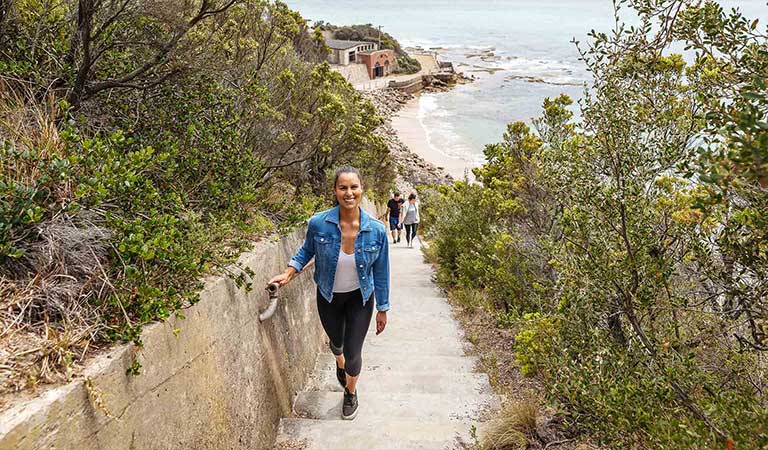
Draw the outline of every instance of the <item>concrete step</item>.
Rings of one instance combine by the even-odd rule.
[[[374,353],[388,355],[399,353],[407,354],[414,358],[418,358],[422,356],[436,356],[440,355],[449,356],[462,356],[471,350],[471,344],[460,342],[454,339],[445,339],[438,337],[426,337],[422,339],[408,339],[395,336],[379,336],[377,337],[367,338],[363,346],[363,359],[367,354]]]
[[[449,373],[459,373],[474,372],[478,360],[472,356],[422,355],[416,358],[403,352],[388,355],[372,353],[363,355],[363,373],[371,371],[381,370],[390,371],[394,370],[407,372],[416,371],[422,371],[427,372],[438,367],[450,367]],[[335,359],[330,352],[320,353],[314,371],[331,369],[335,367]]]
[[[442,370],[426,372],[422,371],[414,371],[406,372],[394,370],[385,371],[381,370],[375,370],[362,373],[358,385],[362,392],[384,392],[439,394],[452,394],[459,396],[481,394],[493,394],[487,374],[479,373],[453,373]],[[305,390],[310,391],[327,391],[342,392],[343,388],[338,383],[335,369],[328,369],[315,372],[311,377]]]
[[[420,331],[422,336],[426,337],[430,336],[433,329],[440,331],[459,331],[461,327],[449,311],[439,311],[435,310],[431,311],[401,309],[387,313],[387,329],[384,331],[401,329],[410,330],[408,329]],[[376,313],[372,317],[370,326],[374,329],[376,320]],[[459,336],[454,336],[453,340],[460,340]]]
[[[432,328],[448,328],[451,330],[459,330],[460,327],[449,310],[441,311],[429,311],[413,309],[409,307],[403,307],[397,308],[393,305],[393,309],[387,315],[388,322],[386,327],[405,328],[416,329],[421,331],[424,336],[431,334]],[[375,326],[375,313],[371,321],[371,326]]]
[[[443,322],[429,322],[420,324],[412,323],[404,323],[396,317],[389,317],[387,326],[382,334],[376,336],[375,320],[372,320],[366,339],[366,343],[370,341],[385,342],[393,342],[401,340],[419,341],[424,339],[443,340],[449,340],[455,342],[464,342],[464,331],[458,328],[454,324]],[[424,332],[426,328],[429,332]]]
[[[481,413],[494,409],[499,405],[498,396],[473,394],[459,395],[449,393],[443,394],[384,392],[365,391],[361,383],[358,393],[359,408],[356,420],[374,420],[378,418],[408,418],[414,422],[436,422],[470,420],[479,420]],[[297,417],[303,418],[334,421],[341,421],[341,411],[343,394],[339,392],[313,391],[303,391],[298,394],[294,403],[294,411]]]
[[[440,303],[445,304],[444,296],[437,290],[430,288],[419,287],[415,285],[413,286],[408,286],[404,284],[400,284],[395,288],[391,287],[391,289],[404,290],[397,297],[398,304],[409,304],[432,303]]]
[[[450,306],[444,302],[439,302],[428,299],[426,300],[415,300],[411,302],[391,303],[391,309],[388,315],[403,316],[408,316],[414,313],[422,313],[427,315],[434,314],[436,318],[440,318],[441,319],[445,317],[452,318],[453,316]]]
[[[395,320],[389,320],[387,327],[382,335],[376,336],[375,331],[375,322],[371,324],[366,340],[380,340],[384,341],[401,339],[406,340],[419,340],[425,338],[425,332],[421,327],[411,326],[408,324],[404,324]],[[463,340],[465,334],[463,330],[457,329],[453,326],[448,324],[429,324],[429,337],[436,339],[449,339],[454,341],[458,339]]]
[[[442,311],[434,310],[420,310],[408,307],[398,308],[393,304],[391,312],[387,313],[388,323],[393,325],[397,324],[422,330],[425,336],[429,335],[430,326],[458,326],[455,321],[453,314],[447,309]],[[371,323],[375,323],[375,313],[372,317]]]
[[[415,422],[408,420],[391,420],[361,421],[359,417],[352,421],[323,421],[295,418],[281,419],[276,449],[281,450],[440,450],[455,448],[461,443],[468,444],[473,442],[472,431],[474,423],[457,421],[451,422]]]
[[[396,282],[398,287],[405,285],[414,285],[423,288],[429,288],[439,290],[441,289],[435,285],[431,286],[424,286],[423,281],[432,279],[435,275],[434,271],[430,269],[425,270],[414,270],[413,272],[393,274],[392,280]]]
[[[435,286],[426,286],[420,285],[415,282],[413,284],[407,283],[399,284],[397,278],[393,277],[391,286],[390,287],[393,293],[398,292],[397,300],[403,303],[417,301],[423,298],[432,298],[445,296],[444,295],[441,290]]]
[[[322,351],[304,391],[297,394],[293,407],[293,416],[281,421],[276,447],[281,450],[393,450],[470,448],[474,437],[482,433],[482,420],[499,407],[499,397],[493,394],[487,375],[475,372],[477,358],[464,354],[473,347],[463,339],[464,335],[441,291],[431,282],[434,271],[425,263],[418,249],[408,249],[401,245],[390,245],[392,284],[391,311],[388,315],[388,325],[383,335],[375,335],[375,319],[372,323],[363,350],[363,370],[358,387],[359,397],[358,416],[352,421],[341,420],[342,390],[336,379],[335,359],[329,350]]]

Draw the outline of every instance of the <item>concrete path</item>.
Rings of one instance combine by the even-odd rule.
[[[359,409],[357,417],[351,421],[341,420],[342,389],[336,381],[334,360],[330,352],[319,355],[313,375],[304,390],[295,397],[292,417],[281,419],[276,447],[280,450],[342,450],[453,449],[461,442],[472,442],[471,431],[473,426],[479,427],[485,413],[498,407],[498,398],[491,390],[487,375],[474,372],[475,359],[464,354],[469,348],[445,298],[431,281],[432,268],[423,262],[420,248],[406,248],[404,238],[401,244],[390,244],[392,291],[388,326],[383,334],[375,336],[375,317],[371,324],[363,352],[363,371],[358,385]]]

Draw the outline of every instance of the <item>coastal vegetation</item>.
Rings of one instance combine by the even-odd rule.
[[[92,350],[115,341],[133,340],[140,348],[142,324],[166,317],[195,302],[201,275],[222,269],[255,239],[297,224],[329,200],[323,195],[331,168],[352,163],[370,176],[369,193],[384,192],[395,173],[384,140],[373,132],[382,122],[371,104],[326,64],[323,36],[309,29],[305,20],[281,2],[254,0],[199,0],[183,2],[4,0],[0,4],[0,324],[0,393],[70,378]]]
[[[485,146],[486,164],[474,171],[478,183],[458,182],[450,187],[422,188],[423,215],[431,245],[426,255],[438,265],[438,281],[473,308],[481,308],[496,318],[496,327],[515,330],[514,350],[521,372],[538,378],[551,404],[573,432],[588,432],[606,447],[688,449],[711,448],[759,449],[768,447],[768,234],[768,30],[756,20],[722,8],[714,1],[663,0],[659,1],[617,1],[616,30],[590,33],[588,44],[575,42],[594,80],[579,103],[580,119],[574,120],[572,100],[565,96],[545,100],[541,117],[533,121],[533,129],[521,122],[510,124],[501,142]],[[623,7],[640,16],[637,25],[624,25],[619,17]],[[685,49],[686,55],[675,54],[670,48]]]
[[[330,31],[334,39],[358,41],[376,42],[380,44],[380,49],[389,49],[394,50],[398,65],[394,73],[407,74],[413,74],[421,71],[421,64],[415,59],[409,56],[394,37],[387,33],[382,31],[371,24],[343,26],[336,26],[321,21],[316,24],[316,29]]]

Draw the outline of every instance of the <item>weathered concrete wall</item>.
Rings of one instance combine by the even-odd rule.
[[[258,314],[268,303],[263,286],[269,277],[283,270],[287,261],[302,242],[304,230],[299,230],[277,241],[257,244],[252,252],[242,255],[241,261],[256,272],[253,291],[247,294],[224,276],[207,280],[200,302],[183,312],[187,319],[176,318],[149,326],[143,334],[144,349],[138,357],[143,367],[139,376],[127,376],[126,369],[131,365],[134,350],[131,345],[121,346],[97,358],[89,364],[85,375],[94,387],[89,391],[83,378],[49,391],[34,400],[17,405],[0,414],[0,450],[11,450],[230,449],[267,449],[273,444],[279,418],[290,411],[293,395],[303,387],[324,340],[315,305],[315,291],[310,268],[280,293],[279,309],[270,320],[260,324]],[[102,401],[112,418],[94,405]]]
[[[393,88],[412,94],[419,92],[424,88],[424,80],[422,75],[417,75],[412,78],[402,81],[390,81],[388,85],[389,88]]]

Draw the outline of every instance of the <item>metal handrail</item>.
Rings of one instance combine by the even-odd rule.
[[[271,317],[275,312],[277,308],[278,296],[278,291],[281,286],[277,283],[270,283],[265,289],[268,293],[269,298],[270,302],[269,306],[263,312],[259,314],[259,320],[263,322]]]
[[[272,316],[276,311],[277,307],[278,295],[278,291],[281,287],[279,283],[270,283],[265,289],[268,293],[270,301],[269,305],[263,312],[259,314],[259,318],[262,322],[272,317]],[[314,258],[306,264],[303,269],[304,270],[314,266],[315,262]]]

